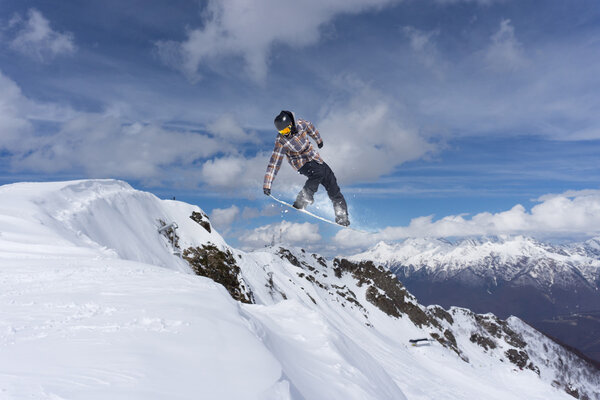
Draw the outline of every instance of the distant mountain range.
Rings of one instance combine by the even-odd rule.
[[[503,318],[513,315],[520,317],[547,334],[579,350],[600,364],[600,238],[595,238],[582,243],[563,245],[555,245],[544,243],[528,237],[517,236],[465,240],[454,242],[441,239],[410,239],[398,244],[387,244],[382,242],[365,252],[349,258],[355,261],[369,260],[390,268],[414,295],[424,304],[437,304],[447,307],[451,305],[467,307],[478,313],[491,312]]]

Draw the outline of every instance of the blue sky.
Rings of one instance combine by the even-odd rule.
[[[597,1],[436,0],[202,1],[107,0],[103,2],[0,0],[0,183],[89,178],[118,178],[165,198],[175,198],[202,206],[232,244],[251,249],[276,239],[329,253],[352,251],[382,240],[400,240],[409,236],[452,236],[488,234],[524,234],[548,238],[579,239],[600,234],[600,156],[600,8]],[[285,212],[262,195],[262,180],[275,135],[271,120],[282,109],[290,109],[317,126],[326,144],[320,153],[334,170],[350,206],[352,224],[377,233],[363,238],[322,224],[294,211]],[[284,163],[272,191],[284,199],[292,200],[304,181]],[[313,211],[331,217],[330,205],[321,190]]]

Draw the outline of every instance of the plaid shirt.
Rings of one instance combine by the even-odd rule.
[[[270,189],[273,181],[282,163],[284,154],[291,166],[297,171],[308,162],[312,160],[322,163],[324,162],[318,153],[313,147],[308,138],[308,134],[319,144],[323,142],[318,131],[311,122],[301,119],[297,119],[296,125],[297,133],[285,135],[278,134],[273,152],[268,165],[264,180],[263,188]]]

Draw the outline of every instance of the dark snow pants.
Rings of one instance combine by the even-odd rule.
[[[313,202],[314,193],[316,193],[320,183],[324,186],[333,204],[336,216],[348,216],[347,205],[344,197],[341,192],[334,174],[330,167],[324,162],[321,164],[313,160],[306,163],[298,172],[304,175],[308,178],[303,188],[298,195],[294,205],[298,208],[304,208]]]

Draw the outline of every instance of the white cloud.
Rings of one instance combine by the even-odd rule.
[[[439,30],[426,32],[422,31],[410,26],[406,26],[403,30],[409,39],[411,48],[415,51],[420,52],[427,50],[427,48],[433,45],[432,38],[435,36],[439,35]]]
[[[10,47],[14,50],[39,61],[47,61],[59,55],[73,54],[76,50],[73,35],[68,32],[61,33],[52,29],[48,20],[37,9],[30,9],[28,12],[28,17],[25,21],[19,16],[13,17],[10,23],[10,27],[19,29],[15,37],[10,43]]]
[[[201,176],[203,181],[210,186],[214,188],[229,191],[247,192],[248,189],[258,192],[262,190],[263,179],[268,161],[268,154],[260,153],[252,158],[246,158],[242,156],[230,155],[212,159],[203,163],[201,170]]]
[[[331,106],[321,121],[315,124],[324,141],[324,147],[319,151],[327,163],[331,166],[339,181],[346,183],[352,183],[373,181],[384,175],[391,173],[404,162],[418,159],[435,150],[436,146],[428,142],[415,130],[404,126],[401,113],[394,109],[394,102],[379,92],[363,86],[348,103],[335,104]]]
[[[201,28],[188,31],[186,40],[182,42],[164,41],[157,43],[160,56],[166,63],[182,70],[189,78],[196,79],[199,65],[212,63],[240,56],[244,60],[247,72],[255,81],[262,82],[266,77],[270,52],[275,43],[291,47],[288,54],[293,60],[293,48],[299,48],[317,43],[320,37],[320,28],[339,14],[355,14],[383,7],[398,0],[309,0],[300,2],[293,0],[270,1],[266,0],[257,0],[250,3],[246,0],[211,0],[205,10]]]
[[[23,110],[27,102],[18,85],[0,72],[0,132],[0,149],[11,149],[18,145],[23,136],[29,134],[32,129],[31,123],[27,119]]]
[[[544,202],[558,198],[573,198],[585,196],[596,196],[599,191],[594,189],[586,189],[584,190],[569,190],[565,192],[558,194],[553,193],[544,195],[536,199],[532,199],[532,201],[539,202]]]
[[[266,216],[272,216],[277,215],[282,211],[274,204],[267,204],[261,210],[255,208],[249,207],[244,207],[242,214],[243,219],[252,219],[261,217]]]
[[[490,5],[494,3],[499,3],[507,1],[505,0],[435,0],[435,2],[442,4],[451,4],[470,3],[474,3],[482,5]]]
[[[240,214],[240,210],[237,206],[233,205],[231,207],[223,209],[216,208],[212,210],[210,217],[211,222],[217,229],[221,231],[225,230],[230,227]]]
[[[205,162],[202,167],[202,174],[203,180],[213,187],[229,187],[234,185],[238,181],[245,169],[244,165],[246,161],[244,158],[231,156],[232,157],[217,158]]]
[[[279,243],[305,245],[319,242],[323,239],[320,234],[318,225],[307,223],[294,223],[286,221],[280,223],[272,224],[256,228],[252,231],[240,236],[239,240],[248,247],[254,248],[261,247],[275,243]]]
[[[403,31],[408,38],[410,47],[419,62],[437,74],[441,78],[442,76],[440,67],[441,61],[439,57],[439,53],[434,38],[440,34],[440,30],[428,31],[422,31],[410,26],[403,27]]]
[[[516,37],[514,28],[511,24],[510,19],[505,19],[501,21],[499,30],[491,36],[491,43],[486,52],[486,62],[491,69],[499,71],[513,71],[527,65],[528,62],[524,52],[523,47]]]
[[[400,227],[387,227],[378,233],[370,234],[360,234],[346,230],[340,231],[334,238],[334,242],[343,247],[355,247],[368,246],[382,240],[394,241],[412,237],[460,237],[490,235],[512,235],[521,234],[542,237],[556,237],[595,236],[600,234],[600,190],[585,190],[583,191],[571,191],[560,194],[553,194],[540,197],[541,202],[533,207],[528,211],[521,205],[515,205],[512,209],[497,213],[482,212],[468,219],[465,215],[453,215],[434,221],[432,216],[426,216],[413,219],[408,226]]]
[[[262,190],[264,177],[271,153],[269,148],[269,152],[259,152],[255,156],[247,158],[240,155],[228,155],[212,159],[203,163],[201,170],[201,178],[205,183],[213,188],[226,191],[236,192],[238,194],[253,195],[262,194]],[[304,181],[292,167],[284,160],[272,188],[274,193],[280,192],[299,191]]]
[[[132,178],[146,180],[163,180],[177,181],[177,176],[169,176],[169,167],[173,164],[192,166],[195,160],[208,157],[223,149],[222,143],[205,135],[189,132],[172,131],[164,129],[157,125],[140,123],[126,124],[123,119],[117,116],[97,113],[63,113],[62,117],[68,117],[66,121],[60,121],[58,132],[42,134],[35,132],[29,113],[37,110],[44,114],[54,107],[36,104],[30,101],[21,94],[16,85],[0,75],[0,87],[11,89],[0,94],[0,127],[4,128],[0,141],[0,147],[10,153],[11,166],[14,170],[53,173],[77,170],[83,170],[88,176]]]
[[[54,104],[39,103],[31,100],[24,95],[18,85],[0,71],[0,149],[12,152],[25,152],[31,150],[32,146],[38,145],[34,132],[35,131],[33,121],[56,122],[61,122],[73,117],[74,113],[70,108]]]
[[[247,133],[238,123],[233,115],[225,114],[215,120],[207,126],[207,131],[217,137],[219,137],[229,142],[233,143],[256,142],[257,138],[250,133]]]

